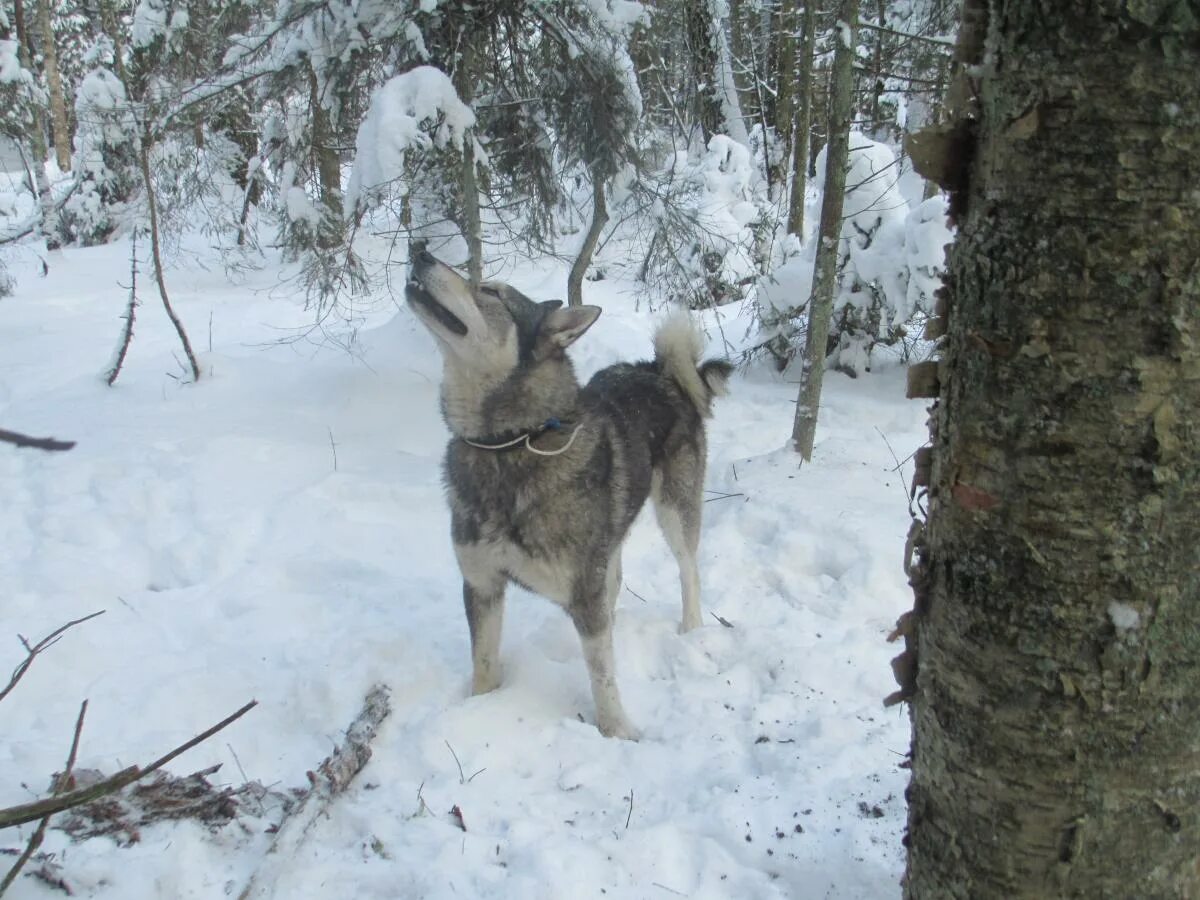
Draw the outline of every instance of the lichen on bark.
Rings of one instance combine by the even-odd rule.
[[[1194,765],[1200,714],[1200,225],[1196,160],[1200,154],[1200,23],[1188,3],[993,1],[984,64],[973,73],[976,142],[950,278],[953,285],[935,420],[926,585],[915,627],[918,660],[906,883],[907,898],[1200,896],[1200,778]]]

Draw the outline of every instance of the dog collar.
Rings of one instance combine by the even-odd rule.
[[[537,455],[552,456],[564,453],[573,443],[581,427],[578,423],[572,428],[570,437],[564,446],[554,451],[544,451],[533,447],[532,441],[549,432],[563,431],[569,425],[554,417],[550,417],[537,427],[518,432],[510,432],[500,435],[477,439],[459,438],[468,445],[480,449],[495,451],[500,451],[523,445],[525,449]]]

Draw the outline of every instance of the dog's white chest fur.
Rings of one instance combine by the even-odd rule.
[[[471,582],[473,575],[478,582],[499,570],[521,585],[564,607],[569,604],[574,573],[570,567],[560,560],[531,557],[511,542],[497,540],[468,544],[455,544],[455,551],[464,578]]]

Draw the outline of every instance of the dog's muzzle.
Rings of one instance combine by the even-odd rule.
[[[459,336],[464,336],[469,332],[466,324],[441,303],[436,298],[426,285],[429,274],[436,266],[442,265],[439,261],[425,250],[420,250],[414,257],[405,291],[408,302],[418,306],[429,313],[437,322],[450,332]]]

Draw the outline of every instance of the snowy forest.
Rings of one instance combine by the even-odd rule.
[[[1200,783],[1188,763],[1200,713],[1197,312],[1199,308],[1200,9],[1190,0],[877,0],[0,0],[0,672],[0,858],[0,894],[7,898],[659,897],[772,898],[1187,896],[1194,890]],[[470,696],[476,629],[447,510],[447,404],[440,347],[405,296],[417,258],[453,265],[471,291],[516,290],[549,308],[594,309],[568,353],[582,383],[608,365],[654,357],[656,328],[685,310],[707,357],[728,361],[734,372],[708,423],[698,565],[703,627],[680,631],[678,602],[690,587],[667,523],[644,510],[617,552],[615,673],[640,740],[604,738],[572,620],[514,580],[504,618],[499,688]]]
[[[413,243],[441,245],[477,279],[522,257],[564,259],[571,267],[560,292],[572,304],[582,303],[583,281],[620,276],[639,284],[647,305],[682,304],[696,310],[745,304],[755,320],[754,344],[738,351],[788,365],[805,330],[830,114],[849,127],[843,221],[834,260],[837,287],[829,339],[837,366],[857,375],[879,345],[913,351],[913,328],[929,313],[949,234],[937,193],[914,174],[902,151],[903,135],[940,119],[949,82],[956,8],[952,2],[885,2],[863,12],[861,29],[843,21],[852,12],[786,3],[593,3],[255,3],[17,4],[0,19],[6,134],[13,162],[3,198],[6,289],[11,292],[24,238],[40,238],[49,251],[140,238],[155,279],[176,254],[205,245],[231,274],[279,259],[325,335],[343,341],[359,325],[361,297],[384,291]],[[847,92],[832,109],[832,74],[838,41],[847,47]]]

